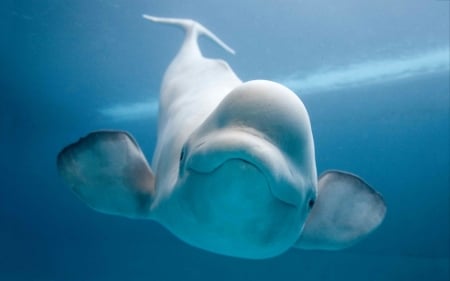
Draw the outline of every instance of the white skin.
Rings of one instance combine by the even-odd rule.
[[[279,255],[293,246],[311,249],[338,249],[351,245],[375,229],[383,220],[385,208],[382,198],[361,180],[355,176],[337,171],[326,173],[318,184],[310,120],[304,105],[292,91],[274,82],[259,80],[243,83],[234,73],[225,61],[203,58],[197,42],[198,35],[207,35],[227,50],[233,51],[200,24],[190,20],[169,19],[144,16],[148,20],[182,26],[186,31],[185,40],[179,52],[166,71],[161,88],[157,142],[152,163],[153,172],[136,142],[128,133],[116,131],[103,131],[93,133],[64,149],[58,156],[58,167],[61,174],[77,195],[91,207],[105,213],[156,220],[185,242],[200,248],[225,255],[248,258],[265,258]]]

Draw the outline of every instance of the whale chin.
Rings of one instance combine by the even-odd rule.
[[[299,234],[301,226],[294,227],[301,223],[297,216],[297,208],[278,199],[272,194],[269,182],[264,174],[258,167],[246,160],[236,158],[227,160],[211,171],[199,171],[189,168],[185,171],[183,178],[184,187],[179,189],[178,193],[179,202],[183,212],[193,216],[188,225],[184,225],[182,230],[185,241],[194,246],[225,255],[247,258],[264,258],[277,255],[288,249]]]

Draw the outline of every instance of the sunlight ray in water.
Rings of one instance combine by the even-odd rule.
[[[438,49],[432,50],[416,55],[370,61],[320,71],[310,74],[302,75],[294,74],[289,77],[278,79],[278,81],[300,94],[305,94],[326,91],[337,90],[345,88],[351,88],[379,83],[389,82],[412,77],[449,71],[450,66],[449,57],[450,51],[449,47],[443,47]]]
[[[158,110],[158,100],[148,100],[150,101],[121,104],[118,104],[100,109],[99,112],[104,116],[112,119],[116,121],[129,121],[141,119],[152,118],[156,118]]]

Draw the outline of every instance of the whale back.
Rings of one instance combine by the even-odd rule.
[[[183,28],[185,32],[184,42],[165,73],[160,90],[158,126],[158,138],[152,162],[152,166],[156,174],[165,176],[156,178],[156,196],[154,204],[159,204],[159,198],[167,197],[173,191],[178,175],[178,164],[182,146],[193,131],[197,129],[231,90],[242,83],[227,63],[222,60],[205,58],[201,52],[198,43],[198,37],[203,34],[231,53],[235,52],[211,32],[199,23],[188,19],[182,19],[162,18],[145,15],[143,17],[151,21]]]

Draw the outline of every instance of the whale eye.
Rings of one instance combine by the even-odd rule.
[[[184,156],[185,152],[184,147],[181,151],[180,156],[180,162],[184,160]]]
[[[184,146],[181,150],[179,157],[179,176],[182,177],[184,173],[184,168],[185,156],[186,158],[185,153],[186,155],[185,151],[185,148]]]
[[[308,205],[310,209],[314,206],[315,202],[315,200],[314,199],[310,199],[308,203]]]

